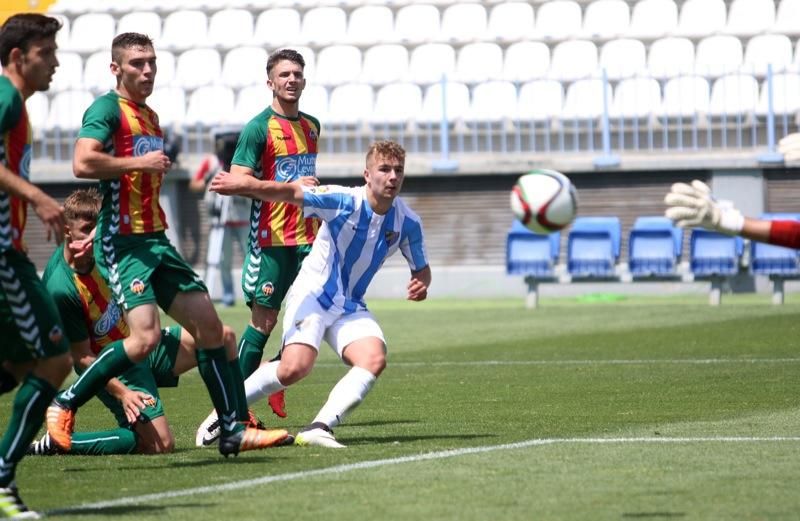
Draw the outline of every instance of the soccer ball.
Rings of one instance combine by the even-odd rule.
[[[577,213],[577,193],[574,186],[566,176],[557,171],[545,169],[537,169],[521,176],[517,181],[511,192],[511,208],[516,218],[532,231],[537,233],[544,234],[560,230],[571,223]]]

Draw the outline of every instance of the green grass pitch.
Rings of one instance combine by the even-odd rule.
[[[210,410],[210,401],[195,370],[183,376],[179,388],[164,390],[165,407],[177,440],[177,452],[166,456],[77,457],[27,457],[17,473],[24,501],[54,519],[209,520],[277,519],[343,521],[358,519],[451,519],[456,520],[797,519],[800,502],[800,303],[772,306],[767,295],[726,296],[722,307],[711,308],[703,296],[632,297],[615,302],[582,302],[571,298],[544,299],[537,311],[524,310],[522,300],[401,302],[377,301],[371,303],[389,342],[389,366],[363,405],[335,433],[349,447],[343,451],[290,447],[247,453],[225,461],[214,449],[198,449],[193,446],[195,428]],[[288,419],[273,417],[264,401],[255,405],[256,412],[271,425],[295,431],[311,420],[344,370],[326,345],[312,375],[287,391]],[[113,427],[113,418],[94,400],[78,414],[77,430]],[[220,309],[223,319],[240,333],[249,316],[246,309]],[[10,396],[0,398],[0,416],[3,426],[9,414]],[[273,355],[279,339],[271,337],[267,350]]]

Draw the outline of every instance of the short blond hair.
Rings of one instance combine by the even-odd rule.
[[[101,208],[102,198],[99,192],[96,188],[74,190],[64,201],[64,213],[66,221],[74,221],[80,219],[95,221]]]
[[[370,147],[367,153],[366,158],[367,163],[376,156],[379,156],[390,159],[395,159],[404,164],[406,153],[403,147],[399,144],[393,141],[385,140],[381,140],[373,143]]]

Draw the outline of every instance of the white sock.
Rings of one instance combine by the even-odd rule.
[[[273,361],[266,364],[263,364],[245,380],[245,392],[248,405],[264,397],[286,388],[279,380],[277,376],[277,368],[280,361]]]
[[[340,380],[331,391],[327,401],[315,418],[313,422],[322,422],[330,428],[337,426],[349,412],[356,408],[363,400],[376,381],[376,377],[368,370],[358,367],[352,367]]]

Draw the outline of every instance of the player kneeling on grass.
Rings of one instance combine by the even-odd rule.
[[[323,337],[350,369],[331,391],[328,400],[311,423],[296,436],[295,444],[338,448],[345,447],[334,439],[332,431],[346,415],[361,403],[386,365],[386,344],[380,326],[367,308],[364,297],[370,282],[388,257],[400,249],[412,270],[406,298],[413,301],[424,301],[432,279],[424,244],[422,225],[418,216],[398,197],[404,178],[405,151],[396,142],[380,141],[370,146],[363,175],[367,184],[359,187],[323,186],[313,187],[258,179],[252,176],[221,172],[212,181],[210,190],[227,195],[243,195],[262,200],[285,202],[299,206],[307,217],[319,217],[323,222],[313,246],[288,294],[283,326],[283,346],[280,359],[263,364],[244,382],[249,404],[298,381],[309,374],[315,362]]]
[[[158,387],[176,387],[181,374],[197,366],[195,340],[179,326],[162,329],[161,341],[145,360],[132,366],[118,378],[114,378],[96,395],[116,417],[120,428],[98,432],[74,432],[70,450],[62,450],[47,434],[29,447],[29,453],[39,455],[61,453],[93,455],[140,453],[149,454],[173,452],[175,440],[169,426],[158,391]],[[49,292],[53,296],[65,326],[77,372],[81,373],[101,355],[109,344],[129,335],[129,327],[95,264],[92,249],[84,250],[83,245],[94,229],[101,202],[100,194],[94,189],[74,191],[64,202],[66,225],[65,241],[53,254],[44,272],[44,280]],[[224,340],[229,360],[236,360],[236,343],[234,331],[225,325]]]

